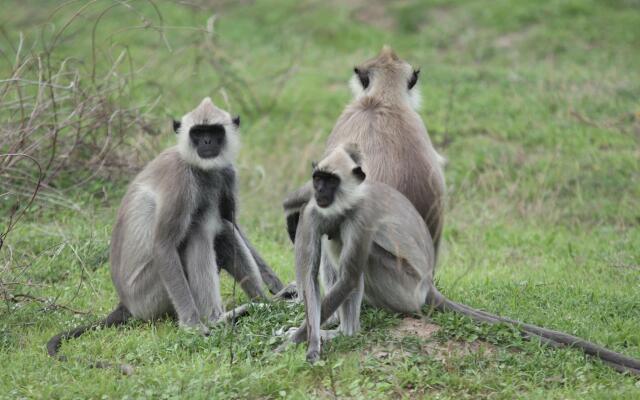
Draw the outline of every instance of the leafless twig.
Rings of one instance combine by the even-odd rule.
[[[78,310],[71,307],[65,305],[59,304],[49,299],[28,294],[24,293],[15,293],[13,294],[5,294],[5,300],[7,300],[14,303],[18,303],[20,298],[35,302],[46,304],[45,305],[46,308],[63,309],[79,315],[84,315],[89,314],[89,312]]]

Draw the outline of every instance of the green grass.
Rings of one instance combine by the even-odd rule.
[[[165,30],[171,52],[155,30],[120,30],[140,23],[140,17],[120,6],[105,15],[97,31],[100,46],[119,51],[126,46],[138,71],[131,90],[135,101],[161,100],[152,115],[164,123],[165,145],[171,144],[169,117],[183,113],[209,94],[223,106],[222,84],[229,95],[230,108],[243,116],[243,146],[239,162],[242,223],[261,252],[285,281],[294,279],[292,250],[285,233],[280,203],[286,192],[307,179],[311,159],[320,156],[326,136],[350,96],[346,83],[353,65],[377,53],[384,42],[393,46],[401,56],[422,69],[423,117],[436,147],[450,160],[445,173],[449,190],[444,253],[437,271],[438,287],[453,299],[503,315],[575,334],[640,359],[640,2],[632,0],[586,1],[406,1],[390,5],[383,2],[251,2],[198,8],[158,2],[166,26],[204,27],[208,17],[216,12],[217,49],[234,61],[227,67],[245,80],[257,102],[231,94],[233,84],[211,67],[201,47],[202,33],[183,29]],[[325,347],[321,364],[312,367],[305,362],[303,346],[274,355],[276,329],[301,323],[303,307],[275,303],[258,309],[234,327],[220,327],[207,339],[179,331],[173,322],[131,323],[126,328],[97,331],[63,346],[62,352],[78,362],[59,363],[48,358],[43,344],[60,330],[104,316],[117,302],[108,269],[109,236],[118,202],[131,175],[112,181],[101,178],[80,190],[64,192],[65,207],[42,197],[9,237],[0,258],[11,270],[10,277],[29,284],[11,288],[16,292],[57,299],[55,303],[90,312],[82,317],[35,302],[2,305],[0,316],[0,398],[159,398],[318,397],[391,398],[639,398],[640,382],[622,375],[574,350],[557,350],[522,341],[509,328],[478,326],[448,313],[431,317],[444,328],[430,339],[390,335],[400,318],[382,311],[366,309],[361,333],[351,338],[340,338]],[[44,2],[10,2],[0,17],[0,24],[15,42],[22,30],[29,45],[36,45],[52,4]],[[91,64],[90,24],[73,24],[54,57],[72,56]],[[492,351],[457,353],[436,357],[424,348],[480,340],[493,343]],[[136,374],[126,377],[113,370],[86,369],[87,359],[132,363]],[[52,19],[58,28],[76,7],[71,4]],[[148,2],[135,5],[149,19],[157,20]],[[111,2],[100,1],[86,11],[87,20]],[[224,298],[233,304],[231,280],[224,279]],[[98,53],[98,68],[107,68],[109,51]],[[246,300],[238,291],[235,302]]]

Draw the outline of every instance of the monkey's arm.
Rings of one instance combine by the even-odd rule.
[[[217,259],[218,265],[225,268],[241,286],[250,299],[265,298],[262,288],[262,281],[259,274],[259,269],[255,262],[251,252],[247,245],[238,228],[228,221],[223,221],[223,229],[216,237],[214,241],[215,245],[215,252]]]
[[[283,204],[286,220],[288,233],[291,241],[294,243],[297,229],[298,228],[300,216],[302,211],[313,195],[313,188],[310,180],[301,187],[288,195]]]
[[[349,233],[343,239],[343,248],[340,257],[339,279],[336,283],[325,296],[322,302],[320,320],[318,326],[325,322],[330,316],[334,314],[350,293],[358,287],[360,276],[364,273],[364,269],[367,261],[372,238],[371,229],[359,229],[359,232],[351,232],[351,229],[345,230]],[[303,324],[295,333],[292,338],[293,343],[301,343],[307,335],[307,326]],[[307,358],[313,356],[308,352]],[[320,242],[315,247],[319,249]]]
[[[272,294],[276,294],[282,290],[284,286],[277,276],[258,252],[252,245],[237,223],[235,217],[237,204],[236,203],[236,197],[235,172],[232,168],[228,168],[222,171],[223,183],[219,208],[221,218],[230,222],[235,226],[235,229],[250,252],[257,266],[263,281],[267,286]],[[232,274],[227,263],[223,263],[222,267]],[[251,297],[255,297],[256,292],[247,294]],[[244,277],[239,280],[241,281],[247,277]]]
[[[253,257],[258,267],[262,279],[267,286],[270,292],[274,295],[282,291],[284,285],[275,273],[250,242],[240,227],[236,224],[236,230]]]
[[[298,285],[302,288],[303,296],[305,307],[305,326],[308,332],[308,349],[307,358],[312,362],[316,360],[319,356],[321,341],[320,343],[321,306],[320,289],[318,279],[321,257],[321,236],[319,232],[311,226],[310,220],[312,220],[311,216],[306,215],[299,232],[299,239],[296,243],[295,247],[296,265],[296,276]]]
[[[155,229],[153,252],[153,266],[157,271],[174,307],[181,325],[190,326],[196,326],[201,325],[199,316],[178,252],[178,246],[185,236],[190,222],[187,207],[182,207],[175,202],[167,201],[173,207],[160,207]]]
[[[237,205],[236,204],[236,186],[235,171],[231,168],[226,168],[221,171],[222,181],[222,185],[219,203],[219,209],[220,217],[234,224],[236,224],[235,214]]]

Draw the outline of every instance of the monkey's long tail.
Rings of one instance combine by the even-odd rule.
[[[63,332],[52,337],[47,344],[47,351],[50,356],[64,362],[67,361],[67,357],[59,354],[60,347],[63,341],[74,338],[77,338],[89,330],[93,330],[102,327],[106,328],[121,325],[125,323],[131,318],[131,314],[124,305],[120,304],[104,319],[91,324],[82,326]],[[92,363],[91,367],[96,368],[113,368],[115,365],[101,361]],[[123,374],[131,375],[133,371],[133,367],[127,364],[121,364],[118,367]]]
[[[503,317],[479,310],[473,308],[450,300],[443,295],[433,286],[427,298],[427,304],[439,311],[453,311],[467,316],[478,322],[490,323],[491,324],[506,323],[515,326],[521,330],[525,338],[529,339],[536,337],[546,344],[556,347],[561,347],[566,346],[580,348],[584,353],[598,358],[616,370],[623,373],[627,372],[636,375],[640,375],[640,360],[635,359],[616,352],[612,351],[601,346],[578,337],[561,332],[544,328]]]

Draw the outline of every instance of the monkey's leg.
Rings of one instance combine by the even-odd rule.
[[[327,292],[333,287],[338,278],[337,270],[334,266],[329,254],[328,248],[329,244],[329,239],[323,236],[322,243],[323,250],[322,251],[320,269],[320,276],[324,291]],[[334,313],[323,325],[325,327],[336,326],[340,321],[338,314]]]
[[[245,245],[248,249],[257,266],[262,279],[269,289],[270,293],[274,295],[279,292],[284,288],[284,285],[274,272],[254,247],[253,247],[248,239],[238,225],[236,225],[236,231]]]
[[[434,201],[430,206],[428,211],[423,217],[424,220],[431,235],[433,243],[435,261],[437,266],[437,262],[440,248],[441,237],[444,224],[444,217],[443,213],[444,205],[444,200],[440,198]]]
[[[318,268],[314,266],[311,270],[307,271],[305,278],[304,298],[306,314],[306,321],[308,345],[307,354],[307,359],[310,363],[314,363],[320,358],[321,334],[321,312],[320,289],[318,278]]]
[[[350,273],[345,273],[324,297],[320,311],[320,324],[324,323],[333,313],[335,313],[344,300],[351,292],[357,288],[358,278],[357,276]],[[295,343],[301,343],[307,335],[307,325],[304,324],[292,335],[291,340]]]
[[[360,328],[360,318],[361,308],[364,292],[364,274],[361,274],[361,275],[358,279],[356,290],[352,291],[341,305],[338,311],[340,324],[339,331],[345,335],[351,336],[358,332]]]
[[[240,231],[229,222],[223,221],[224,229],[215,237],[215,251],[219,265],[226,269],[241,286],[244,292],[252,299],[265,297],[262,287],[262,280],[259,273],[259,268],[249,248]],[[279,280],[278,283],[282,285]]]
[[[412,314],[420,312],[429,288],[430,276],[418,276],[406,272],[415,270],[405,259],[399,258],[374,243],[368,261],[366,290],[365,295],[367,303],[375,307],[383,308],[400,313]]]
[[[194,229],[187,243],[184,252],[185,268],[187,275],[190,289],[201,318],[210,324],[215,322],[224,313],[224,309],[221,297],[219,275],[211,236],[201,229]]]
[[[356,289],[350,293],[338,309],[338,313],[334,313],[328,320],[323,323],[322,327],[331,326],[331,324],[340,323],[338,329],[328,330],[321,330],[321,337],[324,343],[331,340],[340,334],[351,336],[357,333],[360,329],[360,318],[362,302],[364,295],[364,275],[361,275]]]
[[[160,244],[156,244],[154,254],[154,266],[157,270],[167,293],[168,293],[180,323],[181,327],[196,327],[204,334],[208,334],[208,330],[200,321],[200,316],[193,297],[187,278],[183,269],[177,249]]]

